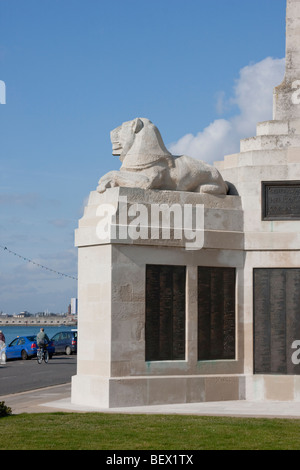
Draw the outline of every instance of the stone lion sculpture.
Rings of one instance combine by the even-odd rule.
[[[102,193],[108,188],[120,186],[134,188],[167,190],[197,192],[218,195],[227,195],[228,188],[221,175],[216,168],[203,162],[187,156],[174,156],[166,149],[159,131],[151,121],[145,118],[137,118],[122,124],[111,132],[111,139],[113,151],[113,155],[119,156],[122,163],[120,171],[111,171],[100,179],[97,191]]]

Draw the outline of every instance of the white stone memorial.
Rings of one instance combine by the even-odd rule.
[[[167,150],[158,129],[148,119],[140,118],[125,123],[111,133],[114,156],[119,154],[122,165],[119,171],[111,172],[101,178],[97,190],[92,192],[76,233],[76,245],[78,249],[78,356],[77,375],[72,378],[72,403],[104,408],[145,405],[245,399],[300,400],[300,110],[300,0],[287,0],[287,18],[286,73],[283,83],[274,90],[274,120],[257,124],[257,136],[241,141],[240,153],[227,156],[213,167],[186,156],[173,156]]]

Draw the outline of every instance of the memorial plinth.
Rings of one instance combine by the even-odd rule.
[[[170,191],[154,191],[126,188],[111,188],[103,194],[92,192],[76,233],[79,261],[78,307],[79,311],[78,324],[79,334],[77,375],[72,378],[72,403],[87,403],[101,408],[244,398],[243,360],[242,353],[244,348],[242,338],[237,339],[237,332],[242,330],[242,311],[235,306],[236,296],[235,284],[229,286],[229,282],[237,277],[242,283],[243,257],[243,218],[240,198],[235,196],[218,196]],[[163,203],[171,207],[179,203],[183,209],[188,205],[194,208],[198,205],[204,206],[201,246],[187,250],[183,239],[172,239],[172,231],[177,228],[171,218],[171,239],[133,239],[125,236],[130,225],[130,210],[137,202],[147,208]],[[221,295],[224,276],[235,308],[224,308],[224,321],[231,339],[231,345],[214,335],[202,314],[202,321],[206,326],[208,337],[218,345],[220,356],[198,360],[198,291],[199,277],[198,272],[201,267],[212,267],[210,278],[203,279],[199,298],[206,302],[208,292],[212,292],[218,308],[226,302]],[[119,222],[120,204],[124,223],[124,213],[128,215],[126,230],[121,226],[121,239],[116,229],[117,237],[100,240],[97,234],[97,225],[103,220],[99,215],[99,207],[111,205],[116,208],[116,221]],[[210,354],[211,349],[207,346],[203,353]],[[223,269],[230,269],[229,274]]]

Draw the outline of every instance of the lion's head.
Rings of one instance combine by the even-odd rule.
[[[121,156],[120,157],[123,169],[141,169],[152,165],[159,160],[173,158],[166,148],[159,131],[155,125],[149,120],[145,118],[137,118],[133,120],[125,122],[120,126],[111,132],[111,139],[113,151],[113,155]]]

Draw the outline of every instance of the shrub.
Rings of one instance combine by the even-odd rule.
[[[0,417],[4,417],[8,416],[12,414],[12,411],[10,407],[6,406],[4,401],[0,402]]]

